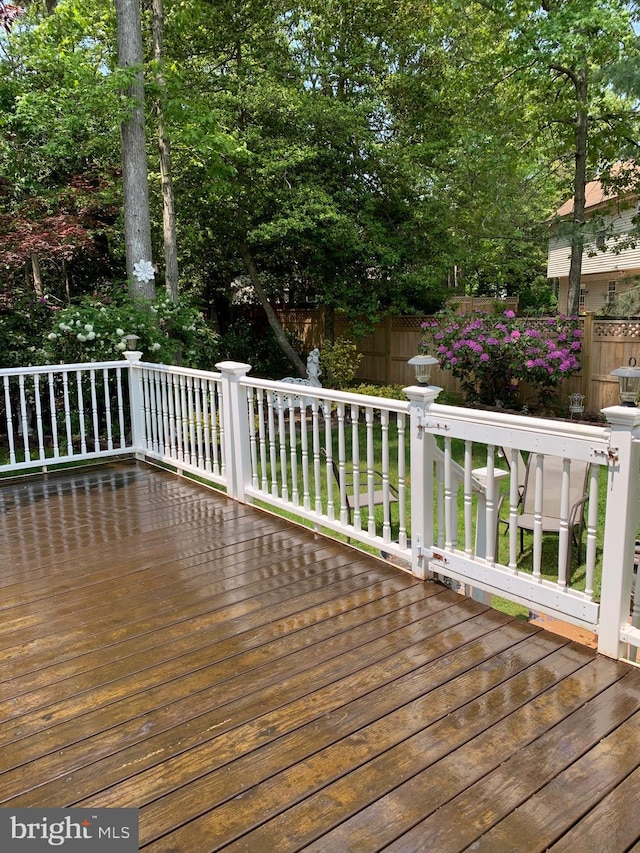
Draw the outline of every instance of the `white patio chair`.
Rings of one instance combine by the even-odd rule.
[[[587,487],[590,467],[590,463],[577,460],[570,461],[569,478],[569,513],[566,519],[562,519],[561,506],[562,484],[564,465],[563,458],[546,454],[543,459],[543,478],[541,528],[543,534],[559,534],[563,521],[567,521],[571,536],[569,546],[568,565],[571,565],[571,539],[576,543],[578,551],[578,561],[581,561],[582,535],[584,527],[584,508],[588,498]],[[524,531],[534,532],[536,524],[535,496],[537,453],[531,453],[527,462],[525,479],[521,502],[521,511],[517,518],[517,525],[520,531],[520,553],[524,550]]]

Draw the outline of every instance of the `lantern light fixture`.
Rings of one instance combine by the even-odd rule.
[[[632,407],[636,407],[636,401],[640,395],[640,368],[636,366],[636,359],[633,357],[629,359],[629,366],[623,366],[613,370],[610,375],[618,377],[619,383],[619,393],[622,406]]]
[[[417,355],[408,360],[408,364],[414,368],[416,380],[419,385],[426,386],[430,385],[431,370],[433,365],[438,364],[438,359],[430,355],[423,354],[425,355]]]

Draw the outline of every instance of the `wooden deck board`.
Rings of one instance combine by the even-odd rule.
[[[596,656],[593,651],[461,597],[437,584],[419,582],[389,565],[162,471],[129,463],[0,485],[0,552],[0,803],[5,806],[134,806],[140,809],[141,849],[150,853],[197,853],[207,851],[407,851],[591,849],[627,850],[640,840],[637,800],[640,770],[640,670]]]

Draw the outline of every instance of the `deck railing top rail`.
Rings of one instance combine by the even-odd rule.
[[[86,372],[92,370],[115,369],[128,369],[129,363],[123,360],[83,363],[40,365],[24,367],[10,368],[0,368],[0,377],[39,375],[54,373],[70,373],[79,371]]]

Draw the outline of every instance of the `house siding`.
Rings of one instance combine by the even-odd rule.
[[[581,310],[589,312],[598,312],[609,300],[609,281],[616,281],[616,293],[623,293],[633,287],[635,277],[640,276],[640,238],[636,246],[616,251],[618,244],[634,227],[633,218],[636,214],[636,202],[623,209],[604,207],[591,212],[593,217],[599,216],[606,232],[605,251],[597,248],[593,226],[587,232],[583,256],[581,279],[584,298]],[[568,279],[570,264],[570,235],[552,232],[549,241],[547,276],[559,280],[559,308],[562,312],[567,310]],[[560,226],[554,225],[556,232]]]
[[[597,250],[592,233],[585,243],[582,268],[583,275],[633,270],[640,271],[640,240],[636,248],[628,248],[619,252],[615,251],[618,241],[633,228],[632,219],[636,212],[634,207],[622,212],[603,217],[608,234],[610,230],[614,233],[606,239],[606,251]],[[549,278],[560,278],[569,274],[570,260],[570,235],[551,235],[549,243],[548,265],[547,274]]]

